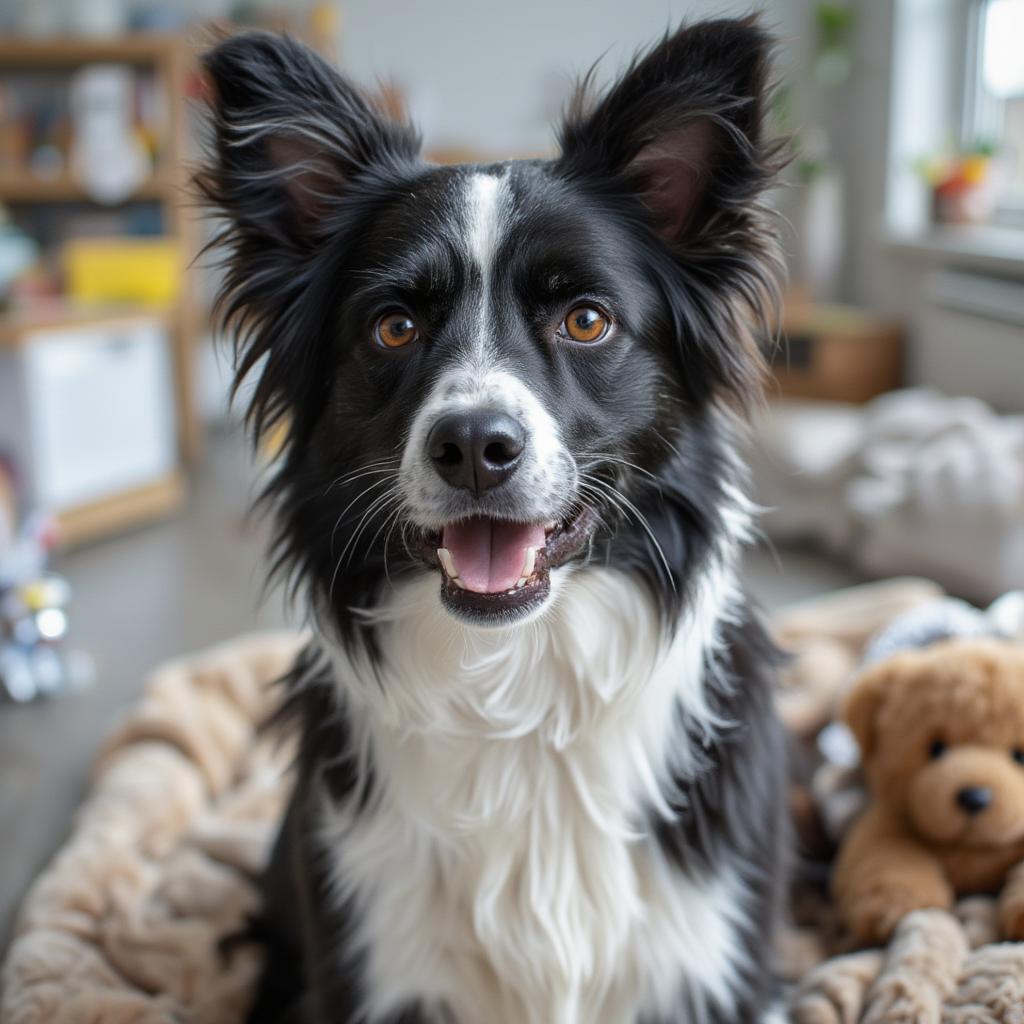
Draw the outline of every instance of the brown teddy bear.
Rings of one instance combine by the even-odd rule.
[[[844,840],[832,877],[833,894],[842,920],[857,942],[868,946],[887,942],[901,919],[911,911],[927,908],[949,909],[959,894],[999,893],[999,919],[1004,939],[1024,940],[1024,740],[1024,647],[1008,640],[949,640],[923,649],[899,653],[867,669],[855,683],[846,700],[842,716],[860,746],[863,767],[872,800]]]

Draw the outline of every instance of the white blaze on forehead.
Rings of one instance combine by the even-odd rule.
[[[484,348],[488,336],[491,308],[492,269],[499,244],[502,215],[506,192],[505,177],[484,173],[475,173],[469,177],[467,196],[468,213],[467,222],[469,256],[479,270],[481,281],[481,288],[477,321],[477,343],[479,351]]]
[[[469,178],[468,211],[469,244],[471,256],[484,276],[486,285],[499,240],[499,227],[505,182],[503,177],[478,172]]]

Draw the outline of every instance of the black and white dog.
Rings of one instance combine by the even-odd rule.
[[[583,88],[560,132],[560,157],[475,167],[425,164],[413,129],[387,119],[322,60],[291,40],[250,33],[223,42],[206,57],[214,115],[210,161],[197,181],[225,222],[223,312],[238,341],[238,378],[256,378],[249,414],[257,432],[286,422],[288,441],[268,493],[276,511],[278,564],[309,603],[315,638],[288,681],[287,711],[299,733],[297,784],[267,881],[268,964],[253,1021],[488,1024],[740,1023],[767,1020],[774,995],[769,952],[784,880],[783,755],[770,695],[774,653],[737,580],[737,557],[751,524],[734,437],[742,408],[756,399],[760,370],[754,334],[771,317],[777,254],[762,198],[780,152],[762,130],[770,40],[753,19],[686,26],[637,59],[603,97]]]

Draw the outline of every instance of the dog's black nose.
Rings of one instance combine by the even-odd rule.
[[[984,787],[967,787],[958,791],[956,795],[957,804],[970,815],[977,815],[991,805],[993,797],[991,789]]]
[[[526,434],[522,425],[510,415],[492,410],[473,410],[445,415],[435,423],[427,439],[427,452],[440,476],[452,486],[468,489],[478,495],[500,484],[516,470],[526,444]]]

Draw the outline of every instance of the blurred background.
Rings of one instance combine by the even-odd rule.
[[[600,56],[599,80],[607,79],[642,45],[682,19],[746,12],[751,5],[701,0],[524,0],[512,5],[483,0],[336,0],[304,3],[276,0],[1,0],[0,5],[0,837],[0,946],[16,899],[65,834],[100,738],[141,688],[146,669],[162,659],[290,618],[277,593],[261,596],[264,524],[245,518],[258,476],[273,453],[249,451],[227,399],[227,357],[209,328],[215,273],[191,262],[208,232],[186,198],[202,110],[195,57],[215,30],[257,24],[299,36],[419,122],[434,160],[487,160],[552,152],[552,129],[578,74]],[[750,454],[767,539],[748,559],[747,582],[769,608],[870,577],[918,573],[981,605],[1024,581],[1024,116],[1024,0],[766,0],[762,9],[780,39],[774,126],[794,139],[794,160],[774,197],[791,272],[779,345],[771,346],[774,378]]]

